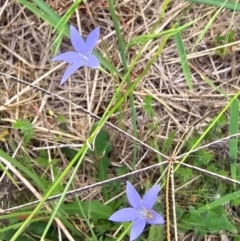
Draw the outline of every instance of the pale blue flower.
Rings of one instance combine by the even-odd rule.
[[[165,223],[163,217],[152,209],[153,206],[156,201],[158,194],[160,190],[160,186],[158,185],[153,186],[144,196],[142,200],[138,193],[135,189],[130,182],[127,182],[126,190],[128,201],[132,208],[124,208],[116,212],[110,216],[109,220],[116,222],[123,222],[134,221],[130,233],[130,241],[134,240],[141,235],[147,223],[153,225],[160,225]]]
[[[97,59],[95,55],[92,54],[93,49],[96,45],[99,38],[100,32],[100,27],[95,28],[88,36],[85,42],[75,27],[71,26],[70,27],[70,36],[71,42],[76,52],[72,51],[66,52],[59,55],[53,58],[52,61],[65,61],[71,64],[66,70],[61,80],[60,85],[61,85],[67,80],[69,76],[75,72],[76,70],[82,66],[85,66],[93,68],[99,68],[100,66],[99,60]]]

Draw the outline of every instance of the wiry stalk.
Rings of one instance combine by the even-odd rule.
[[[173,161],[171,158],[169,161],[167,176],[166,189],[166,240],[169,241],[174,241],[172,240],[178,241],[177,229],[176,212],[175,201],[174,182],[174,176]]]

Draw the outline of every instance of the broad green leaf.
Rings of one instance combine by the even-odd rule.
[[[95,138],[94,146],[94,150],[90,152],[92,152],[94,154],[95,158],[100,159],[104,156],[108,154],[112,151],[112,145],[111,147],[109,136],[107,132],[103,127],[102,129],[100,129]],[[90,135],[94,132],[98,124],[99,123],[95,123],[92,127],[90,133]]]
[[[81,206],[84,213],[86,217],[93,220],[108,219],[113,212],[112,208],[108,206],[103,204],[100,202],[96,200],[92,200],[94,201],[87,201],[81,202]],[[83,214],[82,216],[79,206],[79,202],[75,201],[74,202],[66,204],[62,204],[61,207],[61,209],[69,215],[78,215],[83,218]]]
[[[197,233],[202,236],[208,233],[213,234],[218,234],[221,230],[226,230],[233,233],[237,233],[237,228],[230,222],[226,216],[227,215],[218,215],[212,211],[211,210],[204,212],[200,212],[193,207],[189,207],[189,213],[182,216],[181,221],[181,226],[184,230],[185,231],[190,230],[188,229],[193,230]]]
[[[150,225],[150,228],[148,236],[147,241],[164,241],[165,239],[165,232],[163,224],[162,226],[156,226],[152,225],[151,227]]]

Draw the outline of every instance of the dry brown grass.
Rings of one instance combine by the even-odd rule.
[[[195,129],[200,132],[227,102],[226,98],[214,90],[202,80],[204,76],[212,80],[214,84],[223,89],[229,96],[233,96],[240,87],[239,72],[240,63],[238,53],[240,13],[223,10],[199,44],[192,50],[194,44],[213,14],[214,7],[195,4],[191,5],[183,0],[173,0],[163,20],[157,27],[157,32],[170,28],[176,21],[180,14],[188,8],[181,22],[189,22],[210,12],[208,16],[183,32],[182,37],[186,48],[191,69],[194,92],[189,91],[182,71],[174,41],[169,40],[161,55],[151,68],[134,92],[136,109],[138,114],[138,138],[147,143],[153,138],[166,139],[171,132],[177,132],[175,143],[196,121]],[[66,67],[64,63],[56,65],[49,61],[53,55],[51,46],[53,41],[52,28],[13,0],[2,1],[0,15],[0,72],[28,81],[68,99],[100,117],[111,99],[115,90],[114,86],[119,84],[118,80],[97,70],[81,68],[63,86],[59,86],[60,79]],[[12,141],[16,144],[18,152],[16,156],[26,154],[34,165],[34,159],[37,155],[37,148],[48,149],[49,159],[58,158],[59,162],[59,170],[63,170],[68,162],[59,148],[49,149],[60,144],[82,144],[87,138],[91,127],[95,120],[81,111],[76,107],[40,91],[30,88],[0,74],[0,133],[8,128]],[[76,13],[71,19],[71,23],[78,27],[84,36],[92,30],[94,25],[101,25],[101,41],[97,49],[103,53],[108,53],[108,58],[118,70],[122,71],[115,33],[106,2],[102,0],[88,1],[87,8],[81,5]],[[123,35],[126,41],[142,34],[148,34],[158,19],[163,5],[162,1],[152,0],[148,1],[122,0],[117,2],[117,11]],[[119,165],[120,161],[130,162],[132,150],[132,141],[116,131],[110,130],[114,147],[112,158],[114,165]],[[220,34],[225,33],[231,29],[236,31],[236,42],[233,53],[222,59],[215,54],[214,38]],[[34,126],[35,132],[34,140],[27,150],[22,146],[21,137],[12,127],[12,123],[19,118],[31,120]],[[153,105],[156,112],[155,120],[159,121],[158,132],[153,132],[146,127],[150,120],[143,110],[143,100],[148,94],[154,97]],[[157,39],[150,43],[134,70],[132,81],[134,81],[134,76],[141,72],[155,52],[161,39]],[[91,158],[88,157],[89,164],[84,165],[75,180],[75,187],[83,186],[94,181],[91,176],[93,170]],[[111,121],[116,124],[114,118],[120,114],[124,114],[121,126],[127,133],[132,133],[130,104],[126,101],[122,107],[123,113],[117,112]],[[66,12],[72,1],[51,0],[47,2],[61,15]],[[56,115],[62,115],[66,117],[68,130],[64,133],[56,119]],[[130,64],[138,49],[138,45],[129,50],[127,58]],[[61,51],[70,49],[69,40],[64,39]],[[1,147],[12,155],[9,143],[1,143]],[[139,160],[146,150],[139,145],[138,152]],[[156,157],[149,153],[145,159],[156,162]],[[101,199],[98,190],[91,198],[95,197]],[[53,117],[49,116],[49,111],[54,112]],[[49,178],[55,178],[49,173]],[[142,166],[149,165],[142,162]],[[59,144],[59,135],[61,139]]]

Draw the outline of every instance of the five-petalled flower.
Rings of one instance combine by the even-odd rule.
[[[163,217],[152,209],[153,206],[156,201],[158,194],[160,190],[160,185],[154,185],[144,196],[141,200],[140,196],[130,182],[127,182],[126,190],[128,201],[133,208],[124,208],[116,212],[110,216],[109,220],[116,222],[124,222],[133,221],[133,223],[130,234],[130,241],[134,240],[141,235],[147,223],[153,225],[160,225],[165,223]]]
[[[97,43],[100,33],[100,27],[95,28],[88,36],[85,42],[79,33],[76,28],[71,25],[70,28],[70,36],[71,42],[76,52],[72,51],[66,52],[59,55],[53,58],[52,61],[65,61],[71,64],[66,70],[63,76],[62,77],[60,84],[61,85],[67,80],[70,75],[74,73],[77,69],[84,65],[88,67],[95,68],[99,68],[100,66],[99,60],[97,59],[95,55],[92,54],[93,49]]]

